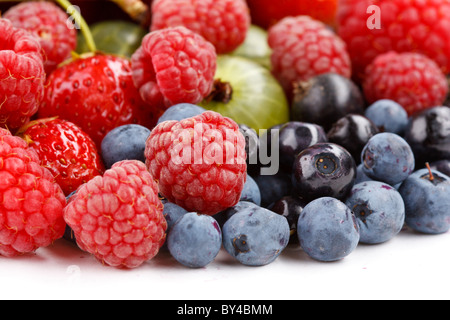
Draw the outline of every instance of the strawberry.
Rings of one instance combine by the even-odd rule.
[[[41,165],[50,171],[66,196],[77,189],[80,185],[87,182],[96,176],[104,174],[104,165],[98,153],[97,148],[91,138],[76,125],[68,121],[57,118],[46,118],[32,121],[20,129],[17,134],[27,142],[29,148],[34,150],[37,154]]]
[[[45,118],[57,116],[65,120],[72,122],[77,125],[91,137],[100,151],[102,140],[107,133],[118,126],[135,123],[150,128],[154,126],[162,111],[155,108],[143,102],[133,82],[130,61],[125,58],[113,55],[96,53],[96,54],[89,53],[76,58],[57,69],[48,77],[42,102],[38,114],[38,118]]]

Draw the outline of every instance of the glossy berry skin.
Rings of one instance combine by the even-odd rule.
[[[372,179],[385,182],[392,186],[402,182],[414,171],[415,165],[415,158],[412,150],[408,143],[400,136],[392,133],[379,133],[370,139],[364,148],[361,155],[361,161],[364,165],[363,167],[364,173]]]
[[[281,253],[286,247],[289,241],[290,231],[289,225],[286,218],[271,211],[255,205],[251,205],[246,208],[240,210],[232,215],[225,223],[223,227],[223,245],[226,251],[239,262],[248,266],[262,266],[273,262]]]
[[[57,118],[44,118],[32,121],[20,129],[17,134],[25,140],[28,144],[29,148],[33,149],[38,155],[41,165],[50,170],[66,196],[70,194],[74,191],[81,185],[87,182],[95,177],[103,174],[105,169],[102,159],[94,142],[80,127],[71,122]]]
[[[393,100],[385,99],[381,99],[371,104],[365,111],[364,115],[374,123],[378,128],[380,132],[389,132],[398,134],[403,135],[408,124],[408,115],[404,108],[399,104]]]
[[[306,149],[297,156],[293,168],[292,177],[292,181],[296,196],[307,201],[311,201],[318,198],[325,197],[333,197],[339,199],[344,199],[353,186],[356,178],[356,164],[353,158],[349,152],[340,146],[332,143],[318,143]]]
[[[261,193],[261,206],[266,208],[272,204],[285,196],[290,195],[292,191],[292,184],[291,175],[282,171],[280,171],[273,175],[258,175],[253,177],[259,188]]]
[[[201,114],[207,110],[195,104],[185,103],[181,103],[172,106],[167,109],[164,112],[158,120],[157,123],[158,124],[164,121],[174,120],[178,121],[192,117]]]
[[[307,203],[303,201],[296,197],[290,196],[286,196],[271,205],[268,209],[280,215],[285,217],[288,221],[290,228],[290,242],[293,242],[294,240],[298,240],[297,233],[297,226],[298,220],[300,215]]]
[[[326,132],[329,131],[332,125],[341,118],[349,114],[364,114],[366,104],[363,95],[361,91],[354,82],[341,75],[334,73],[326,73],[312,78],[307,81],[300,82],[294,89],[294,97],[292,102],[291,117],[292,120],[312,123],[322,126]]]
[[[390,240],[398,234],[402,230],[405,220],[405,205],[402,197],[396,189],[384,183],[376,181],[367,181],[355,185],[352,189],[345,203],[352,211],[359,225],[360,235],[360,242],[368,244],[379,244]]]
[[[295,157],[303,150],[319,142],[328,142],[327,136],[323,128],[315,124],[292,121],[285,124],[280,128],[279,137],[280,163],[281,168],[287,172],[291,172]]]
[[[205,215],[201,215],[194,212],[189,212],[178,219],[169,232],[167,238],[167,246],[172,256],[180,263],[191,268],[199,268],[204,267],[213,261],[220,251],[222,244],[222,233],[218,223],[213,217]]]
[[[315,199],[307,205],[306,205],[301,214],[298,221],[297,232],[301,248],[312,258],[319,261],[329,262],[341,260],[351,254],[358,245],[360,238],[359,228],[355,218],[350,209],[342,202],[334,198],[326,197]]]
[[[164,206],[163,213],[165,219],[167,223],[167,234],[171,229],[177,221],[180,218],[187,213],[188,213],[188,211],[181,207],[173,203],[166,201],[168,200],[164,200],[162,201]]]
[[[446,159],[450,159],[450,107],[444,106],[439,106],[423,112],[411,118],[405,133],[405,139],[410,145],[417,159],[417,164],[424,168],[425,162],[432,162]]]
[[[361,152],[369,140],[371,138],[379,132],[379,130],[371,120],[362,115],[356,114],[350,114],[340,119],[335,123],[327,134],[328,141],[339,145],[345,148],[353,157],[358,165],[359,164]]]
[[[402,184],[399,190],[404,200],[406,208],[406,221],[407,226],[416,231],[427,234],[439,234],[447,232],[450,228],[450,196],[450,177],[447,176],[437,171],[432,170],[433,181],[428,169],[420,169],[409,176]]]
[[[110,169],[114,163],[124,160],[138,160],[145,163],[145,145],[147,140],[151,133],[150,129],[140,125],[134,124],[127,124],[113,129],[106,135],[101,144],[101,152],[103,160],[107,169]]]
[[[99,149],[101,149],[101,142],[107,133],[118,126],[135,123],[150,128],[156,123],[158,111],[154,107],[143,102],[133,83],[130,64],[129,60],[118,56],[97,54],[96,55],[78,58],[54,71],[47,79],[44,98],[38,112],[38,118],[52,117],[56,116],[74,123],[81,127],[94,141]]]

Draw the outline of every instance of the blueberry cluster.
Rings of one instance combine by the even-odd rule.
[[[164,200],[164,213],[168,226],[165,248],[182,265],[192,268],[204,267],[215,259],[221,248],[243,265],[260,266],[273,262],[289,244],[298,245],[313,259],[321,261],[334,261],[342,259],[354,251],[359,243],[376,244],[387,242],[401,232],[405,225],[418,232],[430,234],[444,233],[450,229],[450,176],[450,107],[436,107],[410,119],[400,105],[390,100],[380,100],[365,109],[365,114],[350,113],[336,119],[326,126],[294,120],[271,128],[262,134],[245,125],[241,125],[240,129],[246,140],[248,175],[240,200],[236,205],[213,216],[201,215]],[[118,156],[140,159],[149,132],[135,125],[115,129],[104,139],[106,163],[119,161]],[[165,111],[160,121],[185,119],[202,113],[206,109],[190,104],[178,104]],[[263,160],[261,151],[267,152],[268,158],[279,162],[276,174],[264,175],[262,169],[272,165]]]

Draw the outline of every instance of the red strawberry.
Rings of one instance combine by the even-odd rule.
[[[76,124],[92,138],[100,151],[101,141],[107,133],[118,126],[135,123],[151,128],[155,125],[161,111],[143,102],[133,82],[131,70],[131,64],[128,59],[116,56],[103,54],[88,54],[88,57],[80,57],[57,69],[48,77],[43,100],[38,113],[38,118],[44,118],[57,116]]]
[[[91,138],[76,125],[68,121],[55,118],[45,118],[36,120],[29,123],[19,130],[18,135],[27,141],[29,148],[34,150],[38,155],[41,165],[49,170],[55,178],[56,182],[60,185],[66,196],[77,189],[80,185],[87,182],[96,176],[102,175],[105,169],[101,158],[98,153],[97,148]]]

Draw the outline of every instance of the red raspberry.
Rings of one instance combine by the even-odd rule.
[[[10,20],[15,27],[25,29],[34,35],[39,41],[43,50],[44,60],[44,66],[47,76],[56,68],[58,64],[70,57],[71,51],[75,50],[77,43],[77,32],[75,28],[70,29],[67,25],[68,15],[59,7],[51,2],[31,1],[18,4],[12,7],[4,14],[3,18]]]
[[[102,140],[107,133],[118,126],[135,123],[151,128],[155,125],[161,111],[142,101],[138,91],[134,85],[132,77],[131,64],[129,60],[118,56],[98,54],[97,55],[79,58],[57,69],[48,77],[45,89],[45,95],[38,112],[38,118],[58,117],[71,122],[77,125],[92,138],[100,151]]]
[[[201,35],[214,45],[218,54],[230,53],[244,42],[251,21],[249,9],[245,0],[154,0],[152,4],[152,18],[151,31],[162,29],[169,27],[183,26]]]
[[[217,56],[213,45],[197,34],[184,27],[176,27],[153,31],[144,37],[141,47],[133,54],[132,59],[133,80],[144,101],[162,110],[179,103],[190,103],[195,104],[201,101],[211,92],[213,87]]]
[[[143,163],[136,160],[126,160],[115,164],[101,176],[96,177],[80,187],[76,193],[71,197],[68,204],[64,210],[64,219],[72,230],[78,245],[81,249],[94,255],[98,260],[107,265],[117,267],[136,268],[156,255],[164,242],[167,223],[163,215],[163,205],[158,196],[158,188],[152,177]]]
[[[27,148],[27,143],[21,138],[14,136],[8,131],[0,128],[0,242],[0,255],[11,257],[34,251],[38,248],[50,245],[53,241],[62,237],[64,233],[66,225],[63,218],[63,209],[66,203],[65,197],[59,185],[55,183],[52,174],[46,169],[40,166],[37,154],[32,150]]]
[[[73,192],[82,184],[87,182],[96,176],[104,174],[104,165],[101,158],[98,153],[96,145],[89,136],[76,125],[68,121],[56,118],[44,118],[32,121],[20,129],[17,134],[27,142],[29,147],[36,151],[40,160],[40,164],[50,170],[55,178],[56,182],[60,185],[66,196]]]
[[[304,81],[314,76],[326,73],[336,73],[348,78],[351,76],[351,64],[349,56],[347,52],[345,43],[332,31],[324,24],[307,16],[299,16],[295,17],[288,17],[283,19],[269,29],[268,36],[269,45],[273,50],[271,58],[272,64],[272,71],[284,88],[288,97],[292,96],[293,85],[295,82]]]
[[[147,167],[159,184],[161,194],[170,201],[190,211],[194,211],[203,214],[213,215],[236,204],[239,200],[246,178],[246,163],[245,140],[239,129],[238,125],[232,120],[212,111],[207,111],[200,115],[180,121],[164,121],[154,128],[146,144],[145,154]]]
[[[413,114],[428,108],[443,104],[446,99],[449,90],[447,81],[445,76],[434,61],[423,55],[415,53],[403,53],[390,52],[380,55],[367,67],[365,79],[363,86],[364,92],[369,104],[381,99],[391,99],[402,105],[409,115]]]
[[[37,111],[43,95],[45,76],[41,51],[41,47],[35,37],[23,29],[13,27],[10,21],[5,19],[0,18],[0,127],[7,127],[9,130],[14,131],[27,122]]]
[[[402,52],[415,52],[425,54],[436,62],[442,69],[446,73],[450,72],[450,0],[433,0],[429,1],[415,0],[341,0],[338,9],[338,33],[347,44],[353,67],[354,80],[361,81],[365,73],[365,69],[377,55],[391,51]],[[372,4],[376,6],[371,8]]]

